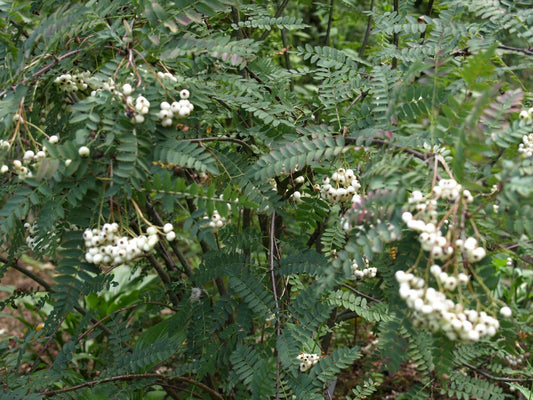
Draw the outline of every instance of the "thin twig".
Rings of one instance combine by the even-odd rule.
[[[378,299],[359,291],[351,286],[346,284],[342,284],[341,286],[345,287],[359,296],[360,296],[368,300],[370,300],[377,303],[381,303],[382,301]]]
[[[328,22],[325,39],[325,46],[329,46],[330,36],[333,20],[334,0],[331,0],[330,5],[328,20]]]
[[[237,138],[227,137],[209,137],[205,138],[198,138],[182,139],[182,140],[191,142],[195,142],[199,143],[208,142],[219,141],[224,142],[231,142],[236,143],[243,146],[248,152],[254,155],[255,155],[255,153],[253,149],[249,144],[242,140]]]
[[[275,222],[276,214],[274,210],[271,217],[269,252],[270,271],[272,284],[273,293],[277,315],[275,316],[276,324],[276,333],[277,337],[281,337],[281,331],[279,319],[279,306],[277,293],[276,280],[274,269],[274,257],[275,235]],[[280,383],[280,373],[281,361],[278,353],[277,355],[276,385],[276,399],[279,399]]]
[[[393,37],[393,43],[394,47],[398,50],[399,46],[399,36],[397,32],[394,32]],[[394,11],[397,15],[399,12],[399,0],[393,0],[393,5]],[[392,60],[392,69],[396,69],[398,62],[398,60],[395,56]]]
[[[113,315],[139,306],[146,305],[156,305],[161,306],[174,311],[177,313],[178,309],[167,304],[160,302],[142,302],[144,303],[139,303],[124,307],[114,311],[110,314],[109,314],[97,321],[88,329],[77,338],[76,343],[80,342],[84,337],[92,333],[96,327],[100,326],[102,323]]]
[[[184,269],[185,274],[190,277],[192,274],[192,269],[188,262],[188,261],[180,250],[176,242],[174,241],[169,242],[169,243],[173,251],[177,257]],[[161,218],[158,213],[153,206],[150,200],[147,198],[146,204],[146,208],[148,213],[153,219],[156,224],[163,227],[163,222]]]
[[[426,15],[429,17],[430,17],[434,1],[435,0],[429,0],[428,3],[425,14]],[[427,29],[420,33],[420,39],[424,40],[426,33]],[[419,23],[421,22],[425,23],[424,21],[420,21],[419,19]]]
[[[368,39],[369,39],[372,27],[373,10],[374,4],[374,0],[371,0],[370,7],[370,8],[367,25],[361,48],[359,52],[359,56],[361,59],[364,55],[365,50],[368,43]]]
[[[518,48],[505,45],[500,45],[496,48],[503,50],[506,50],[515,52],[519,52],[530,56],[533,56],[533,50],[531,49]]]
[[[92,387],[98,384],[120,381],[143,379],[158,378],[156,379],[176,380],[188,383],[198,387],[204,390],[216,398],[223,400],[224,398],[220,393],[206,385],[190,378],[173,376],[154,373],[146,373],[144,374],[130,374],[122,375],[91,381],[65,388],[56,390],[50,390],[46,389],[42,394],[49,397],[81,389],[87,387]]]
[[[533,382],[533,378],[515,378],[497,377],[490,374],[466,362],[462,362],[462,366],[463,365],[476,372],[491,380],[499,382],[517,382],[526,383]]]
[[[352,106],[358,102],[358,101],[363,99],[368,95],[369,91],[370,90],[362,90],[356,97],[349,106],[345,109],[345,113],[349,111]]]
[[[276,12],[274,18],[279,18],[288,4],[289,0],[284,0]],[[267,29],[263,34],[260,39],[260,41],[264,41],[271,31],[271,29]]]
[[[429,155],[403,146],[394,144],[382,139],[373,138],[370,142],[371,144],[383,146],[389,146],[395,149],[401,150],[414,156],[422,160],[427,161],[431,158]],[[352,137],[345,137],[345,141],[348,142],[356,143],[358,138]]]

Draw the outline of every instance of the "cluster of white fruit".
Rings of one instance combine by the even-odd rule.
[[[356,260],[353,260],[351,268],[353,280],[362,280],[366,278],[372,278],[376,276],[377,272],[377,268],[369,266],[369,262],[368,258],[364,257],[363,256],[364,265],[365,263],[364,268],[361,269],[357,263]]]
[[[519,149],[517,150],[525,156],[523,157],[532,157],[533,155],[533,132],[531,133],[523,136],[522,144],[521,142],[519,145]]]
[[[525,121],[527,123],[533,123],[533,107],[532,107],[527,110],[522,110],[519,115],[520,119]]]
[[[226,225],[228,221],[225,217],[221,216],[219,212],[216,210],[214,210],[213,215],[210,217],[207,216],[202,219],[206,222],[204,225],[211,227],[213,233],[216,233]]]
[[[533,157],[533,131],[527,135],[524,135],[522,141],[519,145],[518,151],[523,154],[524,157]],[[520,118],[526,122],[526,124],[533,124],[533,106],[527,110],[522,110],[520,114],[519,113]]]
[[[434,264],[428,269],[440,289],[429,287],[424,279],[403,271],[397,271],[395,276],[400,285],[399,293],[413,313],[415,326],[427,328],[432,332],[442,331],[451,340],[477,341],[482,338],[494,336],[499,326],[498,320],[485,312],[467,309],[460,303],[456,303],[446,296],[468,283],[471,277],[457,267],[453,274],[444,270],[441,266]],[[427,196],[415,190],[408,199],[409,207],[416,209],[415,215],[408,211],[403,213],[402,218],[409,228],[420,233],[418,239],[423,250],[428,251],[432,260],[447,260],[446,266],[461,265],[465,262],[473,263],[481,261],[487,255],[485,250],[474,237],[454,240],[455,234],[453,225],[449,225],[446,235],[442,234],[437,218],[440,199],[457,204],[460,200],[465,206],[473,201],[473,196],[453,179],[442,179]],[[510,307],[501,307],[500,314],[509,318],[512,314]]]
[[[16,159],[12,161],[13,170],[18,176],[20,179],[31,178],[32,176],[32,168],[35,168],[39,162],[45,158],[47,154],[45,146],[41,150],[37,151],[29,150],[25,151],[22,160]],[[0,168],[0,173],[4,174],[9,171],[9,166],[4,164]],[[9,150],[9,142],[4,142],[0,147]]]
[[[522,365],[526,360],[526,358],[524,354],[515,355],[511,354],[507,354],[509,355],[505,355],[505,359],[511,367],[518,367]]]
[[[307,197],[308,195],[297,190],[296,190],[292,193],[290,198],[296,202],[297,203],[302,203],[301,197]],[[294,178],[294,183],[297,184],[303,184],[305,181],[305,176],[301,175]],[[274,184],[275,186],[275,181]]]
[[[89,81],[90,75],[90,71],[86,71],[81,73],[75,74],[71,74],[69,73],[58,76],[53,82],[58,85],[61,90],[68,93],[76,92],[80,90],[84,90],[88,88],[90,83]]]
[[[199,301],[202,295],[202,289],[198,287],[194,287],[191,289],[191,293],[189,299],[191,303],[193,303]]]
[[[31,223],[27,222],[23,224],[27,232],[27,235],[25,239],[26,243],[31,250],[35,250],[36,247],[40,241],[39,242],[35,236],[34,236],[37,232],[36,233],[36,228],[34,224],[29,224]]]
[[[111,266],[117,266],[141,256],[152,250],[159,241],[158,230],[152,226],[148,227],[146,231],[146,235],[140,235],[136,237],[130,237],[118,235],[119,227],[118,223],[106,223],[99,229],[86,229],[83,234],[86,249],[85,260],[90,263],[98,265]],[[174,240],[176,236],[172,224],[168,223],[162,227],[168,241]]]
[[[462,252],[470,262],[477,262],[484,258],[485,254],[485,249],[477,244],[477,240],[471,236],[464,240],[459,239],[452,245],[448,236],[443,235],[437,221],[438,213],[437,207],[439,198],[449,201],[457,201],[461,199],[468,203],[473,202],[473,197],[469,190],[464,189],[453,179],[442,179],[433,189],[431,195],[425,196],[419,191],[413,191],[408,201],[410,206],[415,208],[416,212],[415,217],[411,212],[407,211],[402,214],[402,218],[409,228],[420,233],[418,238],[421,245],[422,249],[430,253],[431,258],[438,260],[448,260],[454,253],[456,248]]]
[[[171,81],[175,83],[177,82],[177,78],[172,74],[168,72],[166,72],[158,71],[157,73],[158,77],[162,80],[166,79],[170,79]]]
[[[320,188],[320,196],[331,204],[340,203],[347,203],[345,202],[359,203],[361,199],[357,192],[361,186],[352,169],[338,168],[336,172],[333,173],[331,177],[324,177],[323,182]]]
[[[135,115],[133,116],[133,120],[136,124],[140,124],[144,122],[145,121],[145,117],[144,116],[149,113],[150,103],[144,96],[140,95],[135,99],[135,105],[131,104],[133,107],[135,111]],[[130,106],[130,103],[127,104]],[[127,96],[130,97],[132,96]]]
[[[302,362],[300,362],[300,371],[304,372],[308,370],[312,367],[319,361],[320,357],[318,354],[300,353],[297,357],[297,359]]]
[[[164,127],[171,127],[173,120],[173,118],[180,119],[184,118],[190,115],[194,108],[193,104],[188,100],[190,93],[187,89],[182,89],[180,92],[180,96],[181,100],[170,103],[165,101],[161,102],[160,106],[160,110],[157,115],[161,121],[161,125]]]
[[[400,285],[399,294],[405,300],[407,305],[413,312],[413,323],[415,327],[422,327],[434,332],[442,331],[450,340],[478,341],[482,338],[494,336],[499,326],[499,321],[485,312],[467,309],[460,303],[456,304],[442,292],[427,286],[425,280],[403,271],[397,271],[395,276]],[[432,272],[437,273],[440,267],[434,266],[439,268],[432,268]]]

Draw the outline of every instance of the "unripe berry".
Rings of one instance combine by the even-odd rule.
[[[181,99],[188,99],[190,94],[188,90],[186,89],[184,89],[180,91],[180,95]]]

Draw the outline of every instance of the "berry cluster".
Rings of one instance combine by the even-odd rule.
[[[433,332],[441,331],[451,340],[477,341],[482,338],[494,336],[499,326],[499,321],[485,312],[467,309],[461,303],[457,304],[450,299],[442,292],[430,287],[426,288],[425,280],[403,271],[397,271],[395,276],[400,285],[399,294],[405,300],[408,307],[413,310],[413,324],[417,327],[423,327]],[[432,268],[434,273],[438,273],[437,268]]]
[[[338,168],[336,172],[333,173],[331,177],[324,177],[323,182],[320,188],[320,196],[331,204],[351,202],[356,203],[360,203],[360,196],[356,193],[361,186],[352,169]]]
[[[518,151],[523,154],[524,157],[533,157],[533,131],[527,135],[524,135],[522,141],[519,145]],[[519,116],[527,124],[533,124],[533,106],[527,110],[522,110]]]
[[[63,74],[56,78],[55,77],[54,83],[58,85],[61,90],[67,93],[78,92],[76,91],[84,90],[88,88],[90,84],[89,80],[90,76],[90,71],[86,71],[81,73],[75,74]]]
[[[441,179],[428,196],[419,191],[414,191],[408,201],[408,207],[414,209],[412,213],[408,211],[403,213],[402,218],[409,228],[419,233],[418,239],[423,250],[429,252],[429,258],[434,263],[428,268],[439,288],[428,287],[426,280],[404,271],[397,271],[396,278],[400,285],[399,293],[413,312],[415,326],[425,327],[433,332],[441,331],[451,340],[477,341],[482,338],[494,336],[499,326],[498,320],[485,312],[466,309],[463,304],[455,302],[447,297],[457,290],[461,293],[461,286],[466,286],[471,278],[462,267],[466,263],[475,263],[481,261],[486,255],[485,249],[479,245],[477,239],[473,237],[458,240],[460,223],[456,219],[459,205],[465,207],[474,200],[472,194],[453,179]],[[440,201],[443,200],[448,209],[444,214],[452,220],[444,219],[438,222]],[[503,307],[500,311],[502,316],[509,317],[511,313],[509,307]],[[445,260],[444,268],[436,264],[434,260]],[[445,234],[440,230],[446,228]]]
[[[202,293],[202,289],[198,287],[194,287],[191,289],[191,293],[189,299],[191,303],[193,303],[200,300]]]
[[[90,263],[98,265],[113,266],[117,266],[141,256],[145,253],[150,252],[159,241],[158,232],[155,227],[150,227],[146,229],[146,234],[131,238],[118,235],[119,227],[118,223],[105,223],[101,229],[86,229],[83,234],[86,249],[85,260]],[[175,234],[171,224],[165,224],[162,231],[166,234],[167,240],[174,240]]]
[[[45,146],[40,151],[27,150],[25,151],[21,160],[17,159],[13,160],[12,164],[13,168],[13,171],[17,174],[20,179],[30,178],[33,176],[32,169],[35,169],[40,161],[44,159],[47,155]],[[4,174],[9,171],[9,166],[4,164],[0,168],[0,173]],[[9,142],[5,142],[1,147],[2,147],[8,150],[10,149]]]
[[[186,117],[190,115],[194,108],[193,104],[188,100],[190,94],[187,89],[182,89],[180,92],[180,96],[181,100],[172,102],[171,104],[165,101],[161,102],[160,106],[160,110],[157,115],[161,121],[161,125],[164,127],[168,127],[172,125],[173,118],[181,119]]]
[[[354,259],[351,267],[352,275],[352,276],[354,280],[362,280],[366,278],[372,278],[376,276],[377,272],[377,268],[369,266],[369,262],[368,258],[364,257],[363,258],[364,264],[365,264],[364,268],[360,269],[359,266],[355,260]]]
[[[470,204],[473,200],[473,195],[466,189],[462,189],[462,186],[453,179],[442,179],[433,189],[431,194],[425,196],[419,191],[413,191],[408,201],[410,207],[413,207],[416,211],[415,215],[408,211],[402,213],[402,218],[409,228],[420,233],[418,238],[421,245],[422,249],[429,252],[432,259],[441,260],[449,260],[457,248],[466,255],[467,261],[474,262],[480,261],[485,255],[485,251],[483,247],[478,246],[476,238],[470,237],[465,240],[458,240],[452,243],[451,235],[442,233],[441,229],[437,220],[438,216],[438,200],[442,199],[448,201],[463,201]]]
[[[532,107],[527,110],[522,110],[519,115],[520,119],[525,121],[527,123],[533,123],[533,107]]]
[[[131,96],[127,96],[127,101],[128,107],[133,108],[135,112],[135,114],[132,118],[136,124],[142,124],[145,120],[145,115],[149,113],[150,103],[144,96],[140,95],[135,99],[135,103],[133,106],[133,101]],[[124,85],[124,86],[132,87],[128,85]]]
[[[302,362],[300,362],[300,371],[304,372],[308,370],[312,367],[318,362],[320,357],[318,354],[300,353],[297,357],[297,359]]]
[[[42,237],[39,241],[36,236],[35,236],[37,232],[36,229],[36,225],[27,222],[23,224],[27,232],[27,235],[25,239],[27,245],[32,251],[35,250],[42,241]],[[45,245],[42,249],[46,249],[49,246]]]
[[[522,366],[526,360],[526,358],[524,354],[515,355],[511,354],[507,354],[509,355],[505,355],[505,359],[509,365],[513,368]]]
[[[212,228],[212,233],[216,233],[226,225],[228,221],[225,217],[221,216],[217,210],[214,210],[213,214],[210,218],[206,216],[203,220],[207,223],[203,224]]]
[[[519,145],[519,149],[517,150],[525,156],[523,157],[532,157],[533,155],[533,132],[531,133],[523,136],[522,144],[521,142]]]
[[[177,78],[172,74],[168,72],[166,72],[158,71],[157,73],[158,77],[162,80],[168,79],[175,83],[177,82]]]

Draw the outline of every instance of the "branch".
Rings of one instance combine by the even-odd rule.
[[[129,374],[116,376],[99,380],[95,380],[65,388],[56,390],[50,390],[46,389],[42,394],[49,397],[85,388],[86,387],[92,387],[97,384],[129,380],[145,379],[154,378],[170,380],[176,380],[188,383],[198,387],[204,390],[217,399],[224,400],[223,396],[215,390],[202,383],[186,377],[176,377],[154,373],[147,373],[145,374]]]
[[[463,365],[476,372],[491,380],[499,382],[517,382],[526,383],[533,382],[533,378],[515,378],[497,377],[490,374],[466,362],[462,362],[462,366]]]
[[[511,51],[515,52],[519,52],[530,56],[533,56],[533,50],[531,49],[518,48],[505,45],[499,45],[497,48],[499,49]]]
[[[231,142],[239,144],[243,146],[247,151],[253,155],[255,155],[255,153],[253,149],[249,144],[242,140],[237,138],[227,137],[209,137],[205,138],[199,138],[183,139],[184,141],[195,142],[201,143],[206,142],[220,141]]]
[[[276,12],[274,18],[279,18],[286,7],[289,1],[290,0],[284,0],[283,2]],[[264,41],[271,31],[271,29],[269,29],[264,32],[260,39],[260,41]]]
[[[167,290],[167,294],[174,305],[178,307],[179,300],[176,296],[172,291],[171,286],[172,281],[167,273],[162,267],[158,261],[153,254],[147,254],[147,258],[150,263],[156,271],[163,282],[168,288]]]
[[[77,49],[66,53],[61,56],[54,58],[56,59],[39,70],[32,74],[32,76],[24,79],[22,81],[11,86],[11,90],[15,90],[19,85],[23,85],[36,78],[43,74],[49,70],[55,65],[61,61],[80,52],[85,49]],[[0,97],[2,97],[8,92],[8,88],[0,92]]]
[[[390,146],[396,149],[401,150],[414,156],[424,161],[428,161],[430,159],[429,155],[410,148],[394,144],[391,143],[385,140],[381,139],[373,138],[375,139],[371,139],[371,144],[382,146]],[[345,141],[355,143],[357,142],[357,138],[353,137],[345,137]]]
[[[0,256],[0,262],[20,272],[28,277],[33,280],[40,285],[49,293],[54,293],[54,290],[51,285],[50,285],[41,278],[32,272],[28,270],[21,265],[19,259],[15,262],[10,262],[7,258]],[[73,307],[81,314],[85,316],[88,312],[82,306],[77,305]],[[112,334],[104,325],[100,328],[108,335]],[[93,322],[97,321],[93,318],[91,318],[92,323]]]
[[[269,251],[270,274],[271,274],[272,287],[276,310],[276,330],[276,334],[278,338],[281,336],[281,330],[279,318],[279,306],[277,293],[276,280],[274,269],[274,259],[275,237],[275,224],[276,214],[274,210],[271,217],[271,218]],[[280,366],[281,361],[278,353],[277,355],[276,383],[276,399],[279,399],[280,383]]]
[[[374,0],[371,0],[370,7],[369,15],[368,19],[367,26],[363,40],[362,46],[359,52],[359,56],[361,59],[364,55],[364,52],[366,48],[371,31],[372,25],[372,16],[374,4]]]
[[[359,291],[351,286],[346,284],[342,284],[341,286],[345,287],[359,296],[360,296],[368,300],[369,300],[373,301],[377,303],[381,303],[382,301],[378,299]]]
[[[393,44],[396,49],[400,48],[399,47],[399,37],[398,33],[394,32],[393,37]],[[399,0],[393,0],[393,5],[394,11],[397,15],[399,12]],[[396,69],[398,62],[397,58],[395,56],[392,60],[392,64],[391,69]]]
[[[325,46],[329,46],[330,34],[332,26],[333,19],[334,1],[335,0],[331,0],[330,5],[328,20],[328,22],[325,39]]]
[[[1,262],[9,267],[11,267],[27,276],[34,281],[43,287],[45,291],[49,292],[53,292],[52,287],[48,283],[38,276],[32,272],[20,265],[20,259],[15,262],[10,262],[7,258],[0,256],[0,262]]]

